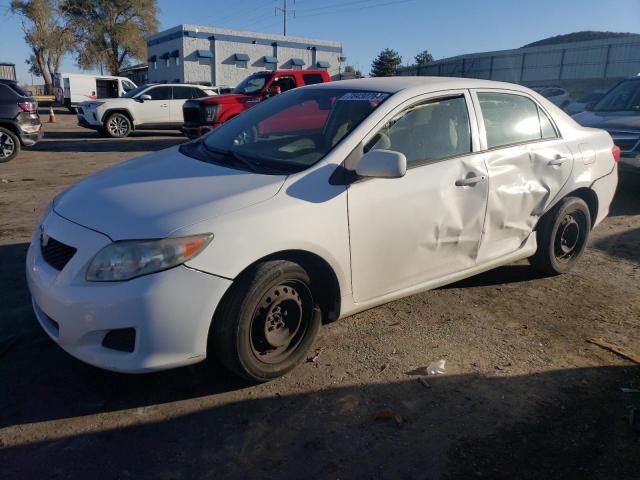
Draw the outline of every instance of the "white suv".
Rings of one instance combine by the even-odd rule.
[[[79,126],[97,130],[109,136],[119,138],[128,136],[133,130],[151,130],[162,129],[179,130],[184,122],[182,110],[183,105],[187,100],[209,96],[216,94],[213,90],[207,87],[183,84],[156,84],[142,86],[130,91],[122,97],[102,99],[95,101],[89,101],[81,103],[77,113]]]

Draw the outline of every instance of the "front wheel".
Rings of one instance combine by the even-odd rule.
[[[215,317],[211,332],[210,344],[223,365],[252,382],[263,382],[283,375],[294,368],[304,357],[311,347],[322,323],[320,311],[313,297],[309,274],[299,265],[289,261],[276,260],[261,263],[238,279],[224,299]]]
[[[7,162],[11,160],[16,157],[20,150],[20,141],[18,137],[12,132],[6,128],[0,127],[0,163]]]
[[[108,136],[115,138],[122,138],[128,136],[130,133],[132,128],[131,123],[129,119],[126,115],[119,113],[112,113],[107,119],[104,126],[106,132]]]
[[[545,273],[554,275],[564,273],[571,269],[582,255],[587,244],[591,228],[591,216],[588,206],[582,199],[575,197],[566,197],[541,218],[536,232],[538,247],[536,253],[528,260],[533,267]]]

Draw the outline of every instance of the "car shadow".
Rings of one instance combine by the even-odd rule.
[[[640,264],[640,227],[630,230],[605,236],[594,241],[590,245],[591,247],[616,257]]]
[[[55,422],[33,423],[0,433],[4,443],[0,456],[5,478],[391,478],[594,479],[636,478],[640,467],[640,445],[635,421],[629,424],[629,410],[640,408],[640,401],[619,390],[640,374],[640,365],[592,368],[570,368],[523,375],[441,375],[359,385],[324,386],[299,393],[276,396],[260,385],[240,396],[214,392],[187,407],[182,401],[160,406],[159,390],[176,390],[173,384],[157,386],[148,381],[128,389],[100,378],[87,386],[85,375],[49,378],[30,383],[28,389],[13,389],[11,400],[45,412],[65,401],[67,417]],[[176,400],[194,397],[186,386],[193,379],[186,375],[185,391],[172,394]],[[143,410],[129,408],[136,404],[131,398],[146,395],[144,404],[154,408]],[[104,416],[104,404],[119,401],[122,409]],[[33,358],[31,368],[22,374],[33,378],[33,371],[41,367],[43,359]],[[50,384],[63,381],[64,385],[52,392]],[[54,416],[42,414],[35,417],[45,420]],[[67,392],[62,399],[51,395]]]
[[[57,131],[46,133],[43,139],[27,150],[45,152],[120,152],[124,153],[129,152],[156,151],[178,145],[189,141],[183,135],[172,132],[162,132],[163,138],[158,138],[158,132],[137,132],[126,138],[120,139],[106,138],[94,132],[70,132]]]
[[[625,172],[620,172],[617,190],[610,208],[609,216],[623,216],[640,214],[640,196],[638,192],[640,191],[640,174]]]

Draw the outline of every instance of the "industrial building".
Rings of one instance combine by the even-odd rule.
[[[342,60],[342,46],[340,42],[257,33],[216,28],[194,25],[183,24],[148,37],[148,82],[171,82],[204,83],[221,86],[234,86],[250,74],[258,71],[282,69],[326,69],[333,78],[339,74]]]
[[[442,59],[420,66],[401,67],[398,71],[398,75],[446,76],[480,78],[519,83],[531,86],[543,86],[552,85],[565,88],[575,95],[580,95],[596,88],[608,87],[620,80],[640,73],[640,35],[625,36],[530,47],[507,50],[468,54]]]

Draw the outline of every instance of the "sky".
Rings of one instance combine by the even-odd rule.
[[[347,61],[365,74],[369,72],[372,60],[384,48],[396,49],[403,58],[403,64],[412,64],[414,55],[427,48],[436,59],[468,53],[516,48],[545,37],[585,30],[595,30],[640,33],[640,0],[538,0],[534,1],[512,0],[289,0],[288,35],[341,41]],[[282,34],[284,16],[275,9],[284,5],[282,0],[158,0],[160,30],[187,23],[260,32]],[[32,83],[25,62],[30,53],[21,28],[21,19],[9,11],[10,0],[0,0],[0,61],[16,63],[19,82]],[[79,72],[72,55],[66,55],[62,65],[62,72]]]

